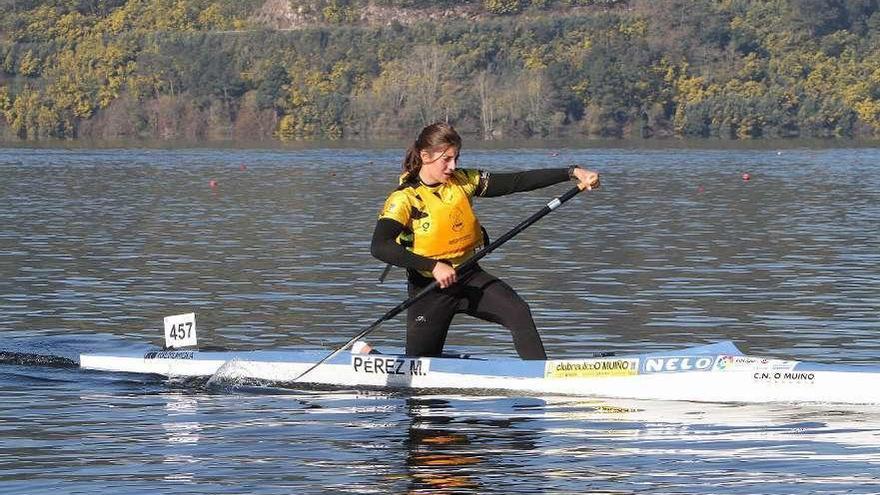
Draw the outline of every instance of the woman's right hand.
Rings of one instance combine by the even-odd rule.
[[[440,288],[444,289],[454,284],[457,280],[457,275],[455,269],[451,266],[445,263],[438,261],[432,270],[432,274],[438,283]]]
[[[591,190],[600,187],[599,173],[588,169],[581,168],[580,166],[574,166],[571,175],[578,180],[581,189]]]

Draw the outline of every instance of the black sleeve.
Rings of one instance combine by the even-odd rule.
[[[556,168],[552,169],[538,169],[513,173],[491,173],[485,178],[486,184],[479,196],[484,197],[495,197],[520,192],[524,192],[549,186],[569,180],[569,168]]]
[[[403,232],[404,226],[397,221],[386,218],[378,219],[373,235],[371,245],[371,254],[377,259],[393,265],[415,270],[432,271],[437,261],[411,252],[396,242],[398,235]]]

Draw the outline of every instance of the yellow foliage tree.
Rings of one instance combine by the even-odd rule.
[[[9,93],[7,86],[0,86],[0,113],[4,114],[11,108],[12,104],[12,100]]]
[[[33,54],[32,50],[27,50],[19,61],[18,72],[22,75],[28,77],[35,77],[39,75],[42,69],[42,61]]]
[[[4,113],[8,124],[13,133],[23,138],[37,139],[49,135],[55,123],[48,118],[53,114],[42,100],[40,93],[32,88],[27,87],[18,94],[10,106]]]

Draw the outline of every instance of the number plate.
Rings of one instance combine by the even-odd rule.
[[[194,313],[183,314],[164,317],[165,339],[166,348],[178,348],[197,345],[195,315]]]

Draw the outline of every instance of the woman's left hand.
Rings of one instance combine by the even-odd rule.
[[[583,189],[591,190],[600,187],[600,183],[599,174],[594,171],[575,166],[571,174],[575,178],[577,179],[579,183],[584,185]]]

